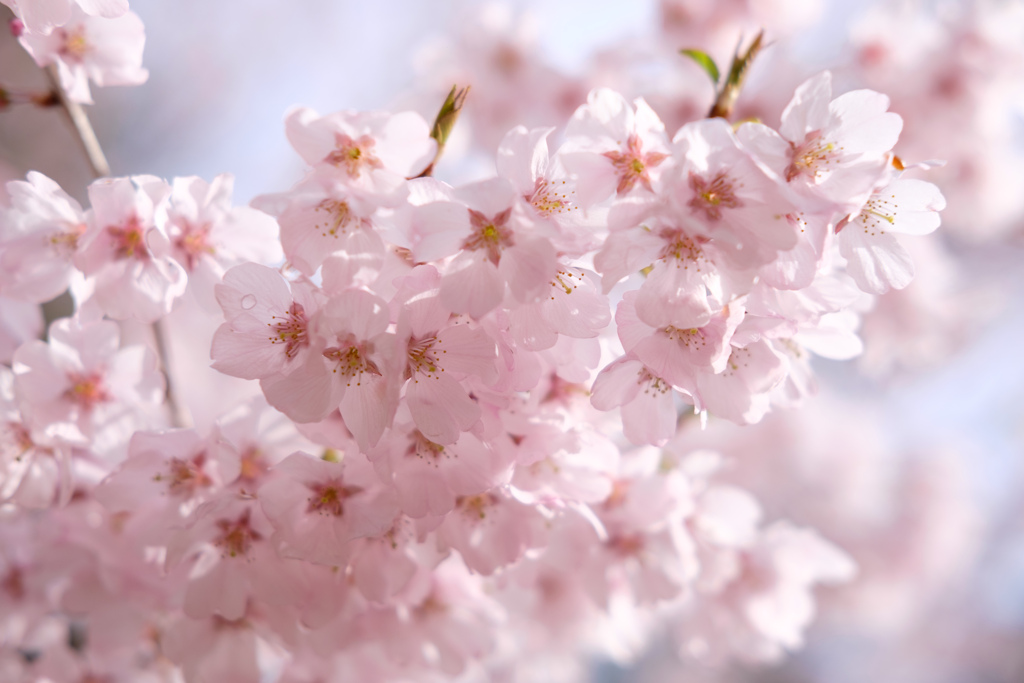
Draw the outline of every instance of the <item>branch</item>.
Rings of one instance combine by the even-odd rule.
[[[93,129],[83,108],[76,102],[70,100],[60,82],[58,71],[56,65],[51,65],[44,68],[51,87],[51,91],[56,95],[63,110],[68,117],[76,133],[82,148],[86,155],[94,177],[99,178],[110,176],[110,169]]]
[[[764,46],[763,42],[764,34],[762,29],[745,52],[740,54],[738,45],[728,75],[717,95],[716,100],[708,114],[708,118],[729,118],[738,97],[744,80],[754,59]]]

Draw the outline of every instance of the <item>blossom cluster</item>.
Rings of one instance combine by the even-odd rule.
[[[141,64],[145,38],[143,23],[136,14],[130,11],[127,0],[2,0],[14,13],[11,28],[25,49],[40,66],[56,65],[61,86],[71,100],[86,104],[92,104],[89,80],[99,86],[138,85],[147,81],[148,72]]]
[[[96,678],[166,681],[172,664],[189,681],[256,681],[272,670],[280,680],[429,680],[455,676],[526,681],[585,652],[628,658],[654,628],[667,628],[684,656],[772,661],[799,647],[814,611],[813,586],[850,580],[856,569],[846,553],[812,530],[781,518],[767,522],[756,498],[720,477],[727,464],[715,451],[690,448],[678,429],[692,421],[759,422],[771,409],[795,406],[814,389],[810,355],[844,359],[859,354],[856,305],[863,297],[907,286],[914,266],[898,236],[935,231],[945,201],[934,184],[902,176],[907,165],[892,154],[903,123],[880,93],[860,89],[834,97],[827,71],[799,86],[778,127],[713,118],[690,121],[671,136],[648,103],[597,88],[570,118],[555,149],[553,128],[513,128],[497,150],[496,177],[455,187],[424,174],[438,157],[438,137],[415,113],[291,111],[286,135],[309,169],[292,189],[232,208],[230,179],[120,177],[91,184],[88,211],[41,173],[7,184],[11,204],[0,212],[0,296],[42,303],[70,286],[77,314],[51,324],[48,340],[21,344],[0,376],[2,510],[8,515],[0,567],[2,661],[12,680]],[[160,322],[175,306],[218,311],[222,321],[209,343],[213,369],[241,380],[258,380],[261,396],[225,412],[210,429],[171,428],[163,380],[145,336],[122,344],[134,324]]]

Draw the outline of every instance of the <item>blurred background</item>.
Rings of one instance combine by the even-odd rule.
[[[307,0],[303,1],[131,0],[146,26],[148,83],[136,88],[95,89],[89,113],[116,175],[147,173],[165,177],[233,173],[236,204],[293,185],[304,167],[286,141],[282,121],[289,107],[303,104],[325,113],[341,109],[415,109],[430,120],[453,83],[474,88],[436,175],[454,184],[493,174],[493,154],[504,132],[516,124],[561,126],[593,86],[606,85],[648,100],[670,129],[704,115],[713,97],[707,76],[677,49],[705,49],[725,67],[737,42],[764,27],[770,46],[757,61],[736,114],[775,123],[799,82],[825,68],[833,69],[837,92],[866,86],[887,93],[906,124],[897,152],[907,163],[941,159],[946,165],[919,175],[940,185],[949,202],[939,234],[905,240],[919,271],[911,287],[864,304],[865,357],[856,362],[819,364],[820,396],[799,411],[772,415],[752,428],[717,423],[688,435],[690,448],[715,447],[732,460],[731,479],[755,492],[771,518],[782,516],[815,527],[858,559],[861,574],[854,584],[819,594],[821,612],[804,648],[776,667],[716,666],[678,658],[667,642],[594,667],[595,681],[1024,682],[1024,267],[1024,2],[848,2],[841,0],[688,0],[461,2]],[[58,110],[21,106],[0,112],[0,180],[14,179],[34,169],[53,177],[72,195],[84,200],[89,171]],[[46,81],[15,40],[5,32],[0,38],[0,86],[43,90]]]

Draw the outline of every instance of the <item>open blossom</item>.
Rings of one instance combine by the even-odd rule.
[[[290,142],[303,159],[317,171],[346,184],[376,193],[390,193],[399,187],[404,179],[418,175],[434,157],[437,143],[431,138],[428,123],[415,112],[405,112],[393,115],[385,112],[338,112],[321,116],[311,109],[297,108],[289,113],[286,120],[286,130]]]
[[[363,254],[383,256],[384,244],[374,227],[373,220],[379,205],[372,195],[329,177],[315,176],[301,183],[288,192],[257,197],[253,202],[253,206],[277,217],[280,228],[280,242],[288,261],[305,275],[312,276],[328,257],[335,253],[352,255]]]
[[[320,306],[313,288],[300,281],[290,285],[280,273],[271,268],[252,263],[235,266],[226,273],[222,283],[216,286],[216,296],[227,320],[216,332],[211,353],[214,368],[231,375],[248,379],[265,378],[279,372],[288,372],[297,368],[312,351],[313,332],[310,321]]]
[[[281,249],[276,239],[277,227],[271,217],[249,207],[231,207],[231,198],[234,178],[229,174],[221,174],[209,182],[197,177],[175,178],[168,199],[166,218],[166,232],[171,245],[171,253],[188,274],[190,288],[204,301],[214,304],[213,287],[223,276],[226,269],[242,262],[273,264],[281,259]]]
[[[141,66],[145,38],[143,24],[137,15],[129,11],[112,18],[88,15],[79,5],[74,5],[68,20],[48,34],[24,33],[19,40],[40,66],[56,64],[59,71],[61,84],[72,100],[87,104],[92,104],[89,80],[101,87],[119,85],[136,85],[146,82],[149,72]],[[87,3],[96,7],[97,2]]]
[[[870,90],[852,91],[831,99],[831,74],[826,71],[808,80],[799,87],[783,114],[779,132],[760,124],[746,124],[739,129],[739,139],[755,152],[761,162],[785,179],[786,183],[808,201],[809,210],[853,210],[885,176],[889,160],[888,154],[896,143],[902,127],[901,116],[888,111],[889,97]]]
[[[53,181],[40,173],[30,171],[26,181],[11,181],[6,186],[11,199],[11,208],[0,208],[0,294],[19,299],[39,303],[54,298],[66,289],[73,271],[72,260],[86,227],[86,217],[80,205]]]
[[[132,346],[120,349],[117,324],[109,321],[86,323],[73,319],[61,319],[51,324],[48,344],[41,341],[29,341],[14,354],[15,385],[24,416],[31,430],[51,438],[57,437],[86,446],[98,432],[131,414],[133,410],[159,404],[163,394],[163,380],[155,368],[155,355],[145,346]]]
[[[62,26],[69,22],[75,14],[75,10],[79,9],[89,16],[112,18],[121,16],[127,12],[129,7],[127,0],[3,0],[3,4],[8,5],[24,24],[27,30],[39,34],[49,34],[54,28]]]
[[[346,454],[343,463],[329,462],[298,451],[274,467],[274,476],[259,489],[259,498],[264,512],[275,530],[272,540],[286,556],[302,558],[314,563],[344,566],[351,552],[351,542],[358,538],[381,535],[390,528],[397,511],[393,494],[379,483],[367,460],[358,454]]]
[[[663,125],[656,115],[642,99],[636,100],[634,108],[619,94],[607,89],[596,89],[588,97],[587,104],[580,107],[570,120],[566,130],[566,143],[558,150],[558,157],[568,170],[577,176],[578,189],[576,195],[582,207],[588,207],[613,195],[621,197],[635,191],[652,192],[669,156],[668,142]]]
[[[165,181],[151,176],[97,180],[89,186],[92,213],[89,227],[81,238],[81,245],[75,257],[75,265],[91,279],[75,285],[73,293],[83,306],[92,307],[115,319],[135,318],[143,322],[150,322],[169,312],[175,299],[183,293],[187,285],[187,277],[184,270],[173,257],[169,240],[158,223],[157,210],[171,189]]]
[[[847,260],[847,271],[863,291],[880,295],[892,289],[902,289],[910,283],[914,273],[913,263],[909,254],[896,238],[896,234],[924,235],[933,232],[940,223],[939,211],[945,207],[945,199],[935,185],[921,180],[899,178],[874,192],[858,212],[852,213],[835,227],[840,252]]]

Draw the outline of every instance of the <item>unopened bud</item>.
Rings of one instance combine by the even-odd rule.
[[[21,20],[17,18],[12,18],[9,23],[9,27],[12,35],[17,38],[23,34],[24,30],[24,24]]]

